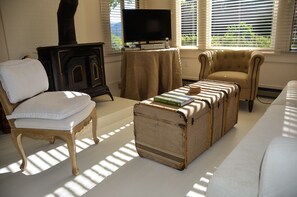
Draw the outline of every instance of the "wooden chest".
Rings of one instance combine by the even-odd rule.
[[[152,98],[139,103],[134,106],[134,131],[136,147],[137,151],[140,156],[153,160],[177,169],[182,170],[199,155],[210,147],[211,143],[211,109],[209,104],[205,101],[197,100],[181,108],[164,104],[165,105],[154,102]]]
[[[200,86],[202,91],[211,91],[209,90],[223,92],[225,95],[224,120],[224,129],[223,135],[227,133],[230,129],[232,129],[237,122],[238,120],[239,101],[240,93],[240,87],[238,84],[230,82],[217,81],[211,80],[203,80],[195,83],[193,84]]]
[[[211,130],[210,128],[211,134],[211,140],[210,138],[211,145],[215,143],[217,141],[224,135],[225,123],[225,104],[226,96],[223,92],[214,90],[208,90],[202,89],[200,93],[195,95],[190,95],[193,97],[197,100],[199,100],[207,102],[210,106],[211,111],[210,112],[211,119],[210,122]],[[175,90],[175,92],[178,92],[182,94],[186,94],[189,90],[189,86],[185,86]]]
[[[137,151],[141,157],[147,158],[177,169],[183,170],[192,161],[216,142],[237,123],[240,90],[238,85],[231,83],[208,81],[200,81],[193,84],[196,86],[201,86],[200,94],[190,95],[196,99],[191,103],[182,107],[178,107],[154,102],[153,98],[140,102],[134,106],[134,131],[136,147]],[[169,92],[182,95],[188,94],[189,86],[185,86]]]

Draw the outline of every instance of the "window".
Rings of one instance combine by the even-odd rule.
[[[122,47],[122,23],[121,10],[124,9],[133,9],[138,8],[138,0],[102,0],[101,3],[102,21],[103,19],[104,32],[106,48],[106,53],[112,54],[113,53],[119,53]]]
[[[227,47],[250,47],[267,48],[271,48],[272,44],[271,40],[272,32],[274,0],[261,0],[263,1],[255,0],[212,0],[211,18],[211,46],[216,47],[220,46]]]
[[[295,1],[289,0],[264,0],[260,1],[256,0],[176,0],[177,42],[177,46],[195,46],[200,49],[223,48],[237,47],[246,48],[255,48],[271,50],[282,52],[286,52],[291,48],[292,51],[297,49],[297,26],[296,7],[293,12]],[[295,12],[295,18],[293,23],[293,15]],[[292,23],[294,27],[292,28]]]
[[[293,51],[297,51],[297,0],[295,2],[295,8],[294,15],[293,24],[291,38],[291,43],[290,50]]]
[[[197,1],[195,0],[182,1],[180,6],[181,12],[181,45],[184,46],[197,46]]]

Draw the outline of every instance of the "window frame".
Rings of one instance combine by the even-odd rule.
[[[111,55],[115,55],[121,53],[121,49],[116,49],[112,47],[112,36],[110,18],[110,5],[109,7],[110,0],[101,0],[101,14],[103,25],[104,40],[105,46],[105,54]],[[120,14],[121,20],[122,22],[122,15],[121,10],[125,8],[125,1],[128,1],[126,0],[119,0],[120,10]],[[132,0],[130,1],[135,1],[135,8],[138,9],[139,7],[139,0]],[[122,39],[122,47],[123,45],[123,37]],[[123,29],[122,31],[122,36],[123,34]]]

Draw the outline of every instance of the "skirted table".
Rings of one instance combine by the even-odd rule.
[[[121,97],[127,98],[135,100],[144,100],[165,92],[178,88],[182,86],[182,72],[179,50],[176,48],[169,48],[171,49],[150,50],[128,51],[123,52],[122,68],[121,73]]]

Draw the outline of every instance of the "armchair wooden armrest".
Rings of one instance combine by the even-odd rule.
[[[213,52],[209,51],[205,51],[205,52],[199,54],[198,59],[201,64],[201,67],[199,76],[199,80],[201,80],[207,78],[207,77],[211,72],[213,65],[213,60],[212,56]]]
[[[249,63],[248,75],[252,76],[254,74],[251,74],[257,71],[257,73],[260,68],[260,65],[262,65],[264,61],[264,55],[259,51],[254,51],[251,53],[251,57]]]

